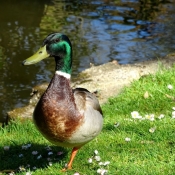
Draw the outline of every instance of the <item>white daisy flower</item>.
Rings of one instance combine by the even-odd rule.
[[[105,163],[104,161],[104,166],[106,166],[110,164],[110,161],[106,161]]]
[[[92,158],[89,158],[88,161],[88,163],[92,163],[93,162]]]
[[[15,173],[13,172],[11,172],[7,175],[15,175]]]
[[[94,153],[96,156],[98,154],[98,150],[95,150]]]
[[[100,161],[101,160],[100,156],[96,156],[93,158],[97,161]]]
[[[31,144],[25,144],[27,145],[22,145],[22,149],[26,150],[31,147]]]
[[[107,174],[107,170],[103,169],[98,169],[97,172],[98,174],[103,175]]]
[[[27,144],[28,148],[31,147],[31,144]]]
[[[79,175],[81,174],[77,172],[72,175]]]
[[[22,156],[23,158],[23,154],[19,154],[20,159]]]
[[[51,146],[47,146],[46,149],[47,151],[51,151],[53,149],[49,147]]]
[[[117,121],[114,125],[115,128],[119,127],[120,123],[118,122]]]
[[[26,169],[22,166],[20,166],[19,169],[21,171],[25,171]]]
[[[173,88],[173,86],[169,84],[167,87],[168,89],[172,90]]]
[[[38,151],[32,151],[32,155],[37,155],[38,153]]]
[[[172,116],[175,116],[175,111],[173,111],[172,114]]]
[[[151,121],[154,121],[154,114],[149,114],[151,115],[145,115],[145,119],[147,119]]]
[[[10,146],[4,146],[4,150],[7,151],[10,149]]]
[[[22,145],[22,149],[27,150],[28,149],[27,145]]]
[[[37,159],[41,159],[42,157],[40,154],[37,158]]]
[[[153,127],[149,129],[150,134],[151,133],[154,133],[156,129],[156,127]]]
[[[52,162],[49,162],[49,166],[52,166]]]
[[[54,153],[50,151],[49,153],[48,151],[48,155],[52,155]]]
[[[60,151],[56,154],[58,155],[62,155],[63,153],[64,152]]]
[[[131,141],[131,138],[126,137],[125,140],[127,142]]]
[[[105,165],[104,164],[103,162],[99,162],[100,167],[101,165]]]
[[[137,118],[139,115],[138,111],[135,111],[131,112],[132,119],[133,118]]]
[[[158,119],[160,119],[164,118],[164,114],[160,114],[158,117]]]

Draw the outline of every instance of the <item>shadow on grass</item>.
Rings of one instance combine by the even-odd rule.
[[[55,146],[50,146],[38,144],[34,143],[36,144],[31,144],[31,146],[28,146],[27,149],[21,148],[25,146],[23,145],[14,145],[10,146],[9,150],[4,150],[4,148],[1,148],[0,153],[0,174],[2,173],[19,172],[21,168],[33,170],[32,171],[36,170],[34,169],[45,168],[49,166],[49,162],[56,163],[61,163],[61,161],[65,158],[69,151],[61,147]]]

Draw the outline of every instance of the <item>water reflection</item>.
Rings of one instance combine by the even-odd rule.
[[[2,113],[0,120],[2,119],[6,111],[17,107],[22,106],[28,102],[29,95],[31,87],[44,82],[49,81],[53,73],[54,63],[52,59],[41,62],[35,65],[23,67],[21,62],[37,50],[48,33],[59,31],[68,35],[72,41],[74,53],[73,76],[84,69],[89,67],[90,62],[96,65],[105,63],[112,60],[118,60],[120,64],[132,63],[151,59],[162,56],[175,49],[174,27],[175,23],[175,4],[163,0],[161,1],[157,0],[151,1],[121,0],[123,1],[96,0],[80,1],[76,0],[70,1],[48,0],[27,0],[23,1],[13,0],[7,0],[5,1],[0,1],[0,76],[0,109]]]
[[[36,75],[34,71],[30,71],[30,73],[26,72],[27,67],[25,68],[21,66],[21,61],[27,57],[37,48],[40,43],[38,41],[40,37],[39,34],[40,29],[39,26],[43,13],[44,9],[44,5],[47,1],[32,1],[17,1],[7,0],[5,1],[0,1],[0,24],[1,22],[0,31],[0,77],[0,111],[3,111],[0,115],[0,120],[3,118],[7,110],[13,109],[15,107],[21,106],[27,103],[28,99],[27,99],[29,91],[29,87],[30,88],[37,83],[33,80]],[[26,98],[23,97],[26,96]]]
[[[61,2],[57,0],[53,1],[55,6],[48,7],[46,15],[42,18],[41,25],[41,31],[47,32],[51,30],[56,32],[58,30],[68,34],[74,43],[75,48],[74,53],[76,60],[76,67],[81,70],[89,66],[88,62],[92,62],[95,64],[101,64],[110,61],[114,59],[118,60],[120,64],[132,63],[145,60],[152,59],[158,56],[162,56],[166,54],[164,49],[161,53],[158,51],[162,44],[159,42],[159,38],[164,37],[164,33],[161,29],[162,21],[164,26],[165,18],[161,21],[157,21],[159,15],[164,16],[169,9],[166,5],[166,1],[127,1],[82,1],[71,1]],[[55,20],[49,20],[53,18]],[[170,48],[171,51],[174,48]],[[78,53],[77,49],[78,46]]]

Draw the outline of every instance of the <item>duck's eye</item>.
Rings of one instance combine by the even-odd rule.
[[[39,51],[39,54],[42,54],[42,51]]]
[[[59,42],[60,40],[61,39],[56,39],[55,42]]]

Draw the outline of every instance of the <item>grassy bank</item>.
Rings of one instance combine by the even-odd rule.
[[[107,170],[110,175],[128,175],[132,174],[139,175],[161,175],[175,174],[175,156],[174,152],[175,148],[175,114],[173,115],[175,104],[175,68],[160,71],[155,75],[151,75],[140,78],[140,80],[133,82],[131,86],[124,89],[122,93],[116,97],[112,98],[104,105],[102,107],[105,118],[104,119],[104,127],[102,132],[97,138],[86,145],[80,150],[75,159],[72,170],[65,173],[60,172],[60,171],[68,160],[70,153],[70,149],[56,147],[43,138],[34,126],[32,122],[28,120],[21,123],[20,121],[11,122],[9,126],[0,129],[0,174],[8,173],[13,171],[17,174],[34,174],[38,175],[42,174],[63,174],[72,175],[77,172],[82,175],[94,175],[99,173],[103,169]],[[98,149],[98,153],[94,151]]]

